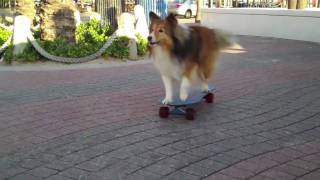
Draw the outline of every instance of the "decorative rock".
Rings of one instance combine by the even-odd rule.
[[[134,39],[130,39],[129,42],[128,46],[130,51],[129,52],[129,59],[133,60],[137,60],[138,58],[138,54],[136,40]]]
[[[14,29],[13,38],[14,49],[13,53],[16,55],[21,54],[24,50],[28,42],[27,36],[31,26],[31,21],[29,17],[21,15],[15,17]]]
[[[147,38],[149,34],[149,33],[146,17],[145,15],[143,6],[139,5],[136,5],[134,9],[134,11],[135,17],[137,21],[136,26],[136,32],[140,34],[142,37]]]
[[[77,9],[74,13],[75,20],[76,24],[76,26],[79,26],[81,22],[81,16],[79,11]]]
[[[134,24],[135,22],[135,18],[132,14],[128,13],[122,13],[119,18],[118,23],[118,29],[116,33],[117,33],[117,36],[127,36],[127,37],[135,39],[135,28]]]
[[[116,32],[118,37],[119,36],[125,36],[130,38],[129,45],[128,45],[130,50],[129,55],[129,59],[130,59],[134,60],[138,58],[137,51],[136,37],[135,26],[134,27],[135,22],[135,18],[132,14],[128,13],[122,13],[119,18],[118,23],[118,29]]]

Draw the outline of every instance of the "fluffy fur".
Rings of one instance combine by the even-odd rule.
[[[220,31],[200,26],[189,26],[189,27],[178,24],[177,20],[173,14],[170,14],[167,18],[162,19],[154,13],[150,11],[149,15],[151,20],[150,29],[150,34],[148,38],[149,42],[149,48],[150,54],[154,61],[155,66],[160,71],[165,88],[165,103],[169,103],[178,98],[185,101],[191,93],[201,90],[204,91],[208,91],[208,82],[213,75],[217,58],[220,50],[230,45],[229,37],[227,34]]]

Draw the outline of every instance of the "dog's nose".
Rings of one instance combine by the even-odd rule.
[[[147,37],[147,38],[150,43],[152,41],[152,37],[150,36]]]

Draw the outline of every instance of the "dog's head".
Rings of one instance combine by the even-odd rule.
[[[176,26],[177,28],[178,22],[174,14],[171,14],[164,19],[162,19],[157,15],[153,12],[150,12],[149,15],[151,22],[149,29],[150,35],[149,33],[148,39],[149,45],[151,48],[155,46],[167,46],[167,48],[169,48],[173,46],[173,39],[174,35]]]

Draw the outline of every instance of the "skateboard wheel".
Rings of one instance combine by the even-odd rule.
[[[168,118],[169,116],[169,107],[167,107],[163,106],[165,107],[160,107],[159,112],[159,117],[164,118]]]
[[[214,101],[214,94],[212,93],[208,93],[204,98],[207,104],[208,103],[213,103]]]
[[[186,111],[185,118],[188,120],[194,120],[195,116],[195,110],[191,108],[187,108]]]

